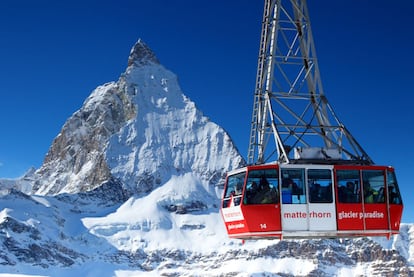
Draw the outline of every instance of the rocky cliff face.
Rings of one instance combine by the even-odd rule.
[[[130,194],[149,191],[166,181],[173,175],[193,172],[213,184],[222,183],[225,171],[243,165],[243,160],[226,132],[219,126],[208,120],[181,91],[176,76],[161,65],[153,52],[142,41],[138,41],[132,49],[128,59],[128,66],[117,82],[113,82],[100,86],[87,98],[82,107],[69,118],[53,142],[41,168],[36,173],[37,177],[33,187],[33,194],[52,195],[66,192],[71,193],[91,191],[105,183],[120,182],[124,190]]]

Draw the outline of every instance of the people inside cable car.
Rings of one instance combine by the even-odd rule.
[[[306,199],[304,185],[304,169],[282,169],[281,173],[283,177],[282,182],[282,204],[306,204]]]
[[[345,186],[340,186],[338,190],[338,195],[340,204],[341,203],[359,203],[360,201],[359,193],[359,189],[354,182],[348,181]]]
[[[344,191],[344,199],[346,203],[355,203],[354,187],[354,183],[352,182],[347,182]]]
[[[368,181],[364,181],[364,197],[365,203],[375,203],[378,196],[378,191],[377,191],[373,189]]]
[[[277,203],[278,199],[278,197],[277,188],[273,187],[271,187],[267,179],[263,176],[262,176],[260,181],[259,188],[261,189],[260,194],[261,199],[260,203],[262,204],[266,204]]]
[[[247,184],[246,192],[245,193],[244,204],[255,204],[254,201],[256,195],[258,191],[258,186],[256,182],[254,181],[252,182]]]
[[[396,191],[394,186],[390,186],[388,187],[389,193],[389,199],[390,197],[389,203],[392,204],[401,204],[401,199],[399,195]]]
[[[236,206],[240,205],[242,196],[242,184],[238,183],[235,188],[234,195],[233,193],[233,198],[234,206]]]
[[[402,201],[400,193],[398,187],[398,185],[395,178],[395,174],[393,172],[389,172],[387,173],[388,179],[387,177],[387,182],[389,197],[389,203],[392,204],[402,204]]]
[[[303,189],[298,186],[296,182],[295,182],[290,178],[284,178],[282,182],[282,202],[285,204],[290,204],[294,203],[297,204],[302,203],[305,201],[301,198],[304,198],[303,191]]]
[[[277,186],[269,184],[268,180],[263,176],[260,179],[259,184],[257,184],[254,180],[248,188],[246,194],[246,199],[245,203],[248,204],[266,204],[277,203],[279,198],[277,188]]]
[[[293,185],[294,183],[292,179],[288,178],[284,178],[282,182],[282,203],[287,204],[291,204],[292,202],[292,197]]]
[[[312,203],[316,203],[323,202],[324,194],[324,192],[323,192],[320,184],[319,183],[315,183],[311,185],[310,202]]]
[[[243,172],[235,175],[229,176],[227,180],[227,184],[223,199],[222,206],[223,208],[227,208],[232,206],[239,205],[241,201],[242,193],[242,185],[244,182],[244,178],[245,174]],[[236,190],[237,192],[237,197],[236,194]],[[236,201],[234,200],[237,199]]]
[[[325,203],[329,202],[328,200],[329,196],[328,194],[329,192],[326,186],[321,186],[321,184],[317,183],[313,183],[311,187],[310,198],[310,202],[313,203]]]

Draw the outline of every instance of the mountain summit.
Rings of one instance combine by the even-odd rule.
[[[147,65],[151,63],[156,64],[160,64],[160,63],[152,50],[140,39],[136,43],[131,50],[128,60],[128,66],[134,65],[138,66],[139,65]]]
[[[242,165],[244,161],[227,133],[219,126],[212,122],[199,111],[191,100],[182,93],[176,76],[160,64],[154,52],[140,39],[132,48],[128,60],[128,66],[117,82],[111,82],[97,87],[85,101],[82,107],[67,120],[49,150],[41,167],[36,173],[37,177],[33,187],[33,194],[51,195],[92,191],[100,187],[116,187],[126,195],[149,191],[166,182],[173,176],[190,173],[209,185],[216,185],[223,182],[225,172]]]

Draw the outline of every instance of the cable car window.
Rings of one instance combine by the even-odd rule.
[[[281,169],[282,183],[282,204],[306,204],[306,200],[304,182],[304,169]]]
[[[223,208],[229,207],[232,203],[231,204],[232,199],[235,206],[240,205],[242,194],[242,190],[244,182],[245,174],[245,172],[244,172],[237,174],[229,176],[228,176],[225,194],[224,195],[223,204]]]
[[[265,169],[263,170],[255,170],[249,171],[248,176],[244,201],[245,204],[274,204],[279,202],[278,183],[278,174],[276,169]]]
[[[385,178],[384,177],[384,171],[380,170],[363,170],[362,173],[363,183],[364,199],[365,203],[385,203],[384,182]]]
[[[390,171],[387,171],[387,182],[389,197],[389,203],[392,204],[402,204],[402,201],[396,178],[395,173]]]
[[[333,203],[332,190],[332,181],[331,170],[327,169],[308,169],[308,179],[309,193],[310,203]]]
[[[360,175],[358,170],[337,170],[336,173],[337,180],[336,181],[338,193],[338,203],[361,203],[361,190]]]

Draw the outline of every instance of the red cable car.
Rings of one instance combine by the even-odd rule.
[[[390,236],[398,233],[403,209],[402,201],[395,175],[394,167],[376,165],[335,114],[323,91],[318,67],[306,0],[264,0],[264,8],[248,154],[248,166],[228,173],[225,184],[221,212],[230,238],[248,239],[267,238],[295,238],[375,236]],[[274,147],[268,147],[274,141]]]
[[[384,236],[389,237],[394,234],[398,234],[403,208],[401,198],[393,167],[383,166],[347,165],[283,164],[267,164],[263,165],[249,166],[228,173],[222,203],[222,215],[230,238],[243,239],[272,238],[318,238],[369,236]]]

